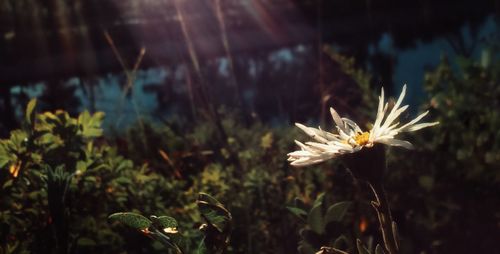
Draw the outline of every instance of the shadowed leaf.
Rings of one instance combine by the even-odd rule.
[[[297,207],[286,207],[291,213],[295,215],[301,219],[303,219],[307,216],[307,212],[302,209],[301,209]]]
[[[384,253],[383,248],[379,245],[381,244],[377,244],[376,248],[375,249],[375,254],[385,254],[385,251]]]
[[[324,222],[322,212],[322,207],[321,203],[318,203],[311,209],[308,215],[307,221],[309,225],[313,231],[321,235],[324,231]]]
[[[217,229],[220,233],[225,232],[231,220],[231,216],[228,210],[225,209],[219,201],[209,195],[205,193],[200,193],[197,202],[198,207],[200,212],[204,218],[209,224]]]
[[[341,221],[347,212],[349,207],[351,203],[346,201],[342,202],[339,202],[334,204],[328,208],[326,213],[325,215],[325,219],[324,223],[327,224],[333,221]]]
[[[357,251],[358,249],[358,254],[371,254],[370,252],[364,245],[361,241],[362,240],[358,239],[356,241]]]

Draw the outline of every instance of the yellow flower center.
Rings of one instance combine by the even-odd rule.
[[[354,140],[358,145],[363,146],[367,144],[368,144],[369,140],[369,132],[361,132],[363,133],[358,133],[354,136]]]

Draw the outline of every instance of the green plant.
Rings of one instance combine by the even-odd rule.
[[[194,253],[203,254],[212,254],[225,253],[229,244],[232,227],[232,217],[230,212],[216,199],[205,193],[200,193],[196,202],[201,216],[205,223],[198,228],[204,235]],[[184,248],[180,247],[182,243],[182,239],[178,230],[178,223],[174,218],[167,216],[156,216],[152,215],[148,219],[137,213],[123,212],[111,214],[108,218],[113,221],[118,221],[123,224],[139,231],[146,235],[162,243],[169,249],[176,253],[191,253],[181,249],[189,248],[189,245]]]
[[[109,146],[102,137],[103,132],[101,126],[104,114],[84,112],[75,118],[63,111],[35,113],[36,101],[32,100],[27,106],[25,122],[22,129],[12,131],[9,139],[0,140],[0,184],[0,219],[1,223],[0,240],[0,248],[2,252],[9,253],[27,251],[35,253],[53,253],[118,251],[124,243],[135,242],[113,232],[107,222],[107,215],[117,210],[123,210],[131,206],[137,206],[148,212],[167,212],[168,208],[162,204],[168,204],[174,194],[170,190],[178,188],[180,182],[171,181],[150,170],[146,165],[139,166],[119,155],[114,147]],[[149,200],[145,197],[156,197]]]
[[[299,233],[302,239],[299,243],[298,251],[303,254],[312,254],[314,253],[323,246],[333,246],[337,248],[340,248],[348,242],[346,236],[343,234],[348,231],[348,227],[343,220],[352,202],[345,201],[337,202],[327,207],[324,196],[322,192],[316,199],[312,205],[312,207],[308,207],[301,199],[295,199],[294,206],[288,206],[287,209],[299,218],[305,223],[305,227]]]

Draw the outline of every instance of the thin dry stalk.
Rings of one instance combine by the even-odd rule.
[[[234,67],[234,63],[228,38],[225,20],[223,14],[220,0],[215,0],[215,11],[218,22],[219,28],[221,31],[221,38],[223,45],[226,57],[227,58],[230,71],[230,80],[235,90],[235,96],[237,104],[241,104],[242,101],[240,97],[240,92],[239,85],[237,81]]]
[[[118,107],[118,111],[120,115],[118,118],[119,120],[121,118],[122,108],[128,91],[132,89],[136,79],[136,75],[142,61],[146,52],[146,48],[142,47],[131,70],[128,66],[119,52],[112,38],[109,33],[105,30],[104,35],[114,54],[116,58],[119,62],[126,76],[127,81],[121,95]],[[140,115],[139,109],[137,104],[133,96],[131,96],[131,102],[135,111],[140,128],[143,134],[145,134],[145,129],[143,121]],[[142,145],[146,146],[144,138],[143,140],[144,144]],[[118,119],[117,124],[120,122]]]

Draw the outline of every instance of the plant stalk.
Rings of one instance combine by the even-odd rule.
[[[395,254],[399,253],[399,247],[396,236],[397,232],[394,232],[393,227],[393,222],[388,201],[386,193],[381,183],[373,184],[369,182],[368,183],[374,195],[375,200],[371,202],[371,203],[377,214],[380,230],[381,231],[386,251],[390,254]]]

